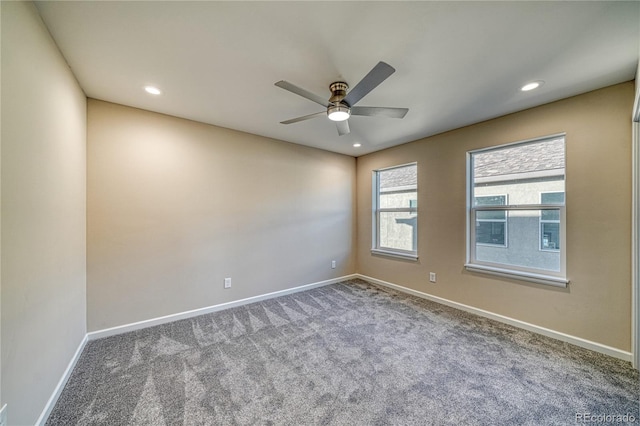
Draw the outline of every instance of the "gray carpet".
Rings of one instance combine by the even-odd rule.
[[[479,425],[576,424],[576,414],[632,416],[639,423],[639,375],[628,363],[480,317],[357,280],[353,280],[177,322],[89,342],[46,425]]]

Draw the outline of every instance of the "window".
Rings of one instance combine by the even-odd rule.
[[[506,236],[507,228],[506,211],[481,211],[476,214],[476,243],[481,244],[485,244],[501,246],[506,246]],[[477,206],[496,205],[506,205],[506,195],[498,195],[496,196],[476,196],[474,201]]]
[[[372,253],[383,254],[413,259],[417,259],[417,164],[411,164],[373,171],[373,222],[374,224]]]
[[[565,222],[565,142],[564,135],[542,138],[468,152],[468,182],[467,269],[478,272],[492,273],[551,285],[566,286],[564,238]]]
[[[558,251],[560,248],[560,220],[559,211],[555,210],[542,210],[540,216],[540,250]],[[540,193],[541,204],[555,204],[564,205],[564,192],[550,192],[548,193]]]

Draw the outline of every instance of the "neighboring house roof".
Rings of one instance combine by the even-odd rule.
[[[380,188],[382,190],[399,189],[413,186],[414,188],[417,184],[417,165],[389,169],[381,171]]]
[[[474,178],[481,178],[537,172],[556,171],[554,174],[564,174],[565,163],[564,146],[564,138],[549,140],[551,141],[520,145],[483,152],[477,153],[473,156],[474,160]]]
[[[564,175],[565,159],[564,137],[547,141],[517,145],[481,152],[475,153],[473,157],[474,165],[474,177],[477,181],[502,181],[514,179],[521,179]],[[417,166],[408,166],[389,169],[381,171],[380,188],[383,192],[405,190],[417,186]]]

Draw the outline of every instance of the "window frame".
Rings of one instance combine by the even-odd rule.
[[[561,138],[565,146],[565,166],[564,179],[566,185],[566,132],[552,135],[483,148],[467,151],[466,156],[467,184],[466,193],[467,204],[466,209],[467,218],[466,235],[466,256],[465,269],[471,272],[485,273],[515,279],[560,287],[566,287],[569,282],[566,276],[566,188],[565,191],[565,202],[561,205],[556,203],[552,204],[537,204],[482,206],[476,206],[474,202],[474,185],[473,158],[475,154],[508,148],[514,146],[539,143]],[[510,211],[533,211],[554,210],[559,210],[560,223],[559,244],[560,267],[558,271],[520,266],[494,262],[483,261],[476,259],[476,216],[478,211],[505,211],[508,223]],[[541,241],[539,234],[537,239]]]
[[[410,260],[418,261],[418,225],[417,221],[418,211],[418,206],[412,207],[410,202],[410,207],[386,208],[380,208],[380,172],[412,166],[416,166],[416,181],[418,170],[417,171],[418,162],[412,162],[404,164],[378,169],[372,171],[372,244],[371,253],[375,255],[380,255]],[[385,212],[401,212],[411,213],[416,215],[415,244],[416,250],[406,250],[389,247],[384,247],[380,245],[380,233],[379,229],[380,221],[380,214]],[[416,182],[415,190],[416,194],[416,204],[418,196],[418,186]]]

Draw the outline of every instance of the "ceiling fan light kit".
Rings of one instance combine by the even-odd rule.
[[[351,115],[350,108],[345,105],[339,104],[335,105],[330,105],[327,110],[327,115],[330,120],[335,121],[343,121],[348,119]]]
[[[337,130],[340,136],[350,133],[348,121],[351,115],[368,116],[381,116],[393,118],[403,118],[408,113],[408,108],[373,107],[354,107],[354,105],[396,71],[393,67],[381,61],[350,91],[347,82],[335,82],[330,85],[331,96],[327,102],[321,97],[284,80],[274,84],[277,86],[326,107],[326,116],[331,120],[336,122]],[[283,124],[291,124],[317,117],[324,114],[320,112],[280,122]]]

